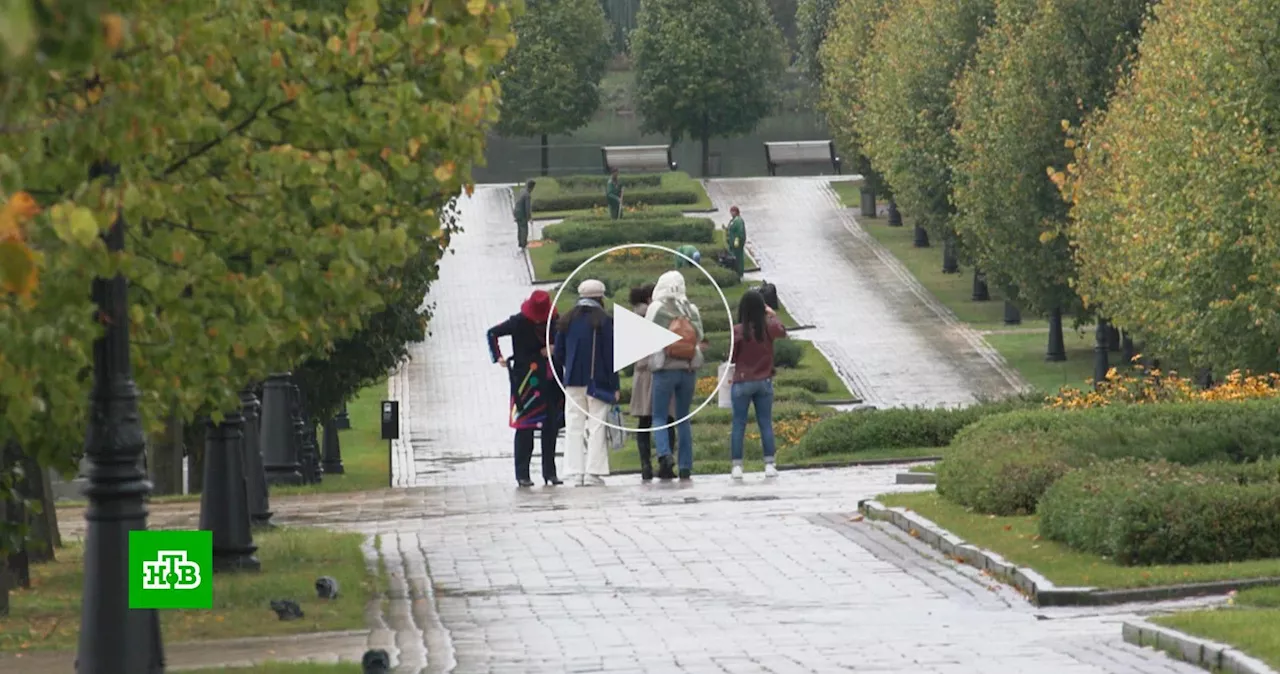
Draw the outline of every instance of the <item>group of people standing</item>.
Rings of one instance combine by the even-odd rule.
[[[560,485],[555,458],[558,431],[565,428],[565,468],[577,486],[599,486],[610,472],[605,421],[620,398],[620,378],[615,371],[613,347],[614,322],[605,307],[606,287],[600,280],[588,279],[578,284],[576,305],[563,316],[558,314],[547,291],[536,290],[523,302],[520,311],[487,331],[491,359],[508,371],[511,395],[510,425],[515,431],[514,446],[515,476],[520,487],[533,486],[530,469],[536,431],[541,435],[542,477],[546,485]],[[693,438],[689,419],[699,370],[704,366],[706,337],[699,307],[687,298],[685,278],[679,269],[663,273],[654,284],[630,289],[629,302],[634,312],[680,336],[679,341],[635,363],[629,412],[635,419],[642,480],[690,480],[693,469]],[[743,444],[750,408],[754,406],[762,441],[766,477],[777,476],[772,421],[774,341],[786,336],[786,330],[758,291],[749,289],[740,300],[734,331],[732,395],[733,418],[730,441],[734,479],[743,478]],[[730,211],[739,224],[736,232],[731,222],[729,236],[746,237],[736,205]],[[504,356],[499,344],[499,337],[511,338],[511,356]]]

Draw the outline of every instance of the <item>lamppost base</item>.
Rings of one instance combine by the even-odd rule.
[[[304,479],[300,471],[300,467],[294,467],[291,469],[286,469],[278,471],[267,470],[266,479],[268,485],[276,485],[295,486],[304,484]]]
[[[251,515],[251,526],[260,529],[271,529],[277,526],[271,521],[273,514],[272,512],[266,512],[266,513]]]
[[[256,546],[251,550],[229,551],[222,551],[214,550],[213,561],[214,572],[257,572],[261,570],[261,563],[254,554],[257,550]]]
[[[345,469],[341,461],[336,462],[325,462],[322,464],[323,474],[345,474]]]

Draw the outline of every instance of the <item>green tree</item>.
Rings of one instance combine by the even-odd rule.
[[[1060,319],[1063,312],[1083,318],[1081,301],[1069,282],[1075,273],[1069,241],[1062,235],[1069,209],[1046,169],[1062,171],[1072,158],[1063,121],[1076,125],[1089,112],[1103,108],[1140,33],[1150,0],[997,0],[995,25],[980,38],[976,58],[956,85],[955,159],[952,172],[956,216],[952,222],[969,250],[986,271],[989,283],[1002,289],[1006,297],[1035,312]],[[1050,344],[1061,344],[1061,320],[1051,321]]]
[[[100,332],[87,294],[93,277],[122,272],[131,283],[133,359],[146,424],[157,431],[172,409],[185,419],[235,408],[241,387],[324,352],[383,307],[385,287],[425,243],[448,240],[436,214],[470,181],[470,167],[482,157],[485,135],[497,114],[494,67],[512,43],[507,3],[333,2],[264,5],[253,0],[219,2],[140,0],[133,5],[117,50],[59,70],[30,58],[1,81],[6,117],[0,140],[0,194],[33,194],[44,209],[29,222],[25,235],[37,253],[41,284],[31,297],[0,294],[0,444],[13,438],[48,467],[73,469],[82,443],[93,340]],[[119,215],[129,224],[128,251],[109,256],[98,234]],[[87,167],[106,159],[120,166],[118,178],[88,180]]]
[[[822,74],[819,107],[825,116],[828,127],[842,155],[855,157],[854,167],[864,178],[864,188],[874,196],[877,191],[887,191],[882,177],[875,171],[865,153],[864,145],[858,136],[862,72],[876,27],[886,14],[886,7],[883,0],[843,0],[836,5],[826,27],[826,34],[817,51],[818,72]],[[819,5],[830,0],[811,0],[811,4]]]
[[[1143,335],[1147,350],[1169,360],[1224,370],[1237,367],[1275,371],[1280,330],[1280,178],[1280,72],[1276,59],[1276,36],[1280,34],[1280,0],[1238,4],[1189,0],[1157,4],[1142,39],[1133,72],[1122,80],[1106,111],[1086,121],[1064,192],[1073,202],[1070,235],[1076,250],[1080,293],[1086,304],[1102,306],[1111,317]]]
[[[945,241],[944,272],[955,268],[955,239],[950,220],[952,215],[950,167],[956,152],[950,130],[956,120],[951,85],[972,59],[979,34],[990,23],[994,0],[905,0],[888,5],[886,18],[876,29],[862,67],[855,124],[861,145],[874,166],[885,176],[899,204],[924,228]]]
[[[501,115],[496,129],[504,136],[515,137],[541,136],[541,174],[549,173],[548,136],[571,133],[585,125],[599,107],[600,98],[599,85],[612,53],[609,22],[598,0],[536,0],[528,3],[528,11],[514,23],[518,45],[508,53],[499,70],[499,79],[502,88]]]
[[[796,62],[810,83],[820,87],[824,82],[822,61],[819,57],[819,51],[832,28],[833,16],[841,3],[837,0],[800,0],[796,12],[797,51]]]
[[[778,81],[783,69],[782,39],[764,0],[646,0],[642,5],[631,44],[637,83],[638,106],[645,132],[666,133],[675,143],[686,137],[701,141],[701,174],[710,174],[710,138],[746,134],[768,115],[776,102]]]

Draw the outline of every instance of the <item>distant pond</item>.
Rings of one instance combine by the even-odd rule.
[[[744,177],[767,175],[763,141],[820,140],[829,138],[823,121],[816,114],[789,114],[768,118],[749,136],[711,139],[711,176]],[[596,118],[592,123],[570,136],[551,136],[549,143],[550,175],[603,173],[600,145],[629,145],[666,144],[668,139],[660,135],[642,135],[639,130],[640,119],[633,115],[609,113]],[[538,139],[506,138],[493,136],[488,139],[487,166],[476,168],[475,179],[480,183],[515,182],[538,175],[540,171],[540,149]],[[681,169],[696,176],[700,169],[700,144],[687,139],[673,147],[673,157]],[[812,166],[780,170],[779,174],[813,175],[832,172],[830,167]]]

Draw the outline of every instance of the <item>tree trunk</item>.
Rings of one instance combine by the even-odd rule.
[[[541,176],[549,176],[549,140],[547,134],[542,134],[540,151],[541,157]]]
[[[1106,320],[1099,318],[1095,330],[1094,363],[1094,370],[1093,377],[1095,390],[1100,389],[1106,381],[1110,368],[1108,353],[1108,339],[1110,332],[1110,326]]]
[[[175,414],[168,420],[165,430],[150,437],[148,445],[150,471],[153,484],[153,493],[157,495],[182,494],[183,421]]]
[[[44,511],[42,516],[46,521],[45,525],[50,533],[50,539],[54,549],[63,547],[58,524],[56,505],[50,472],[47,468],[41,470]],[[55,560],[52,555],[49,561]]]
[[[196,419],[196,422],[186,425],[183,434],[183,442],[186,448],[187,464],[187,479],[188,493],[193,494],[201,493],[203,489],[204,465],[204,441],[203,423]]]
[[[704,137],[700,140],[701,146],[701,175],[707,178],[710,174],[710,162],[709,139]]]
[[[860,191],[860,213],[862,217],[873,218],[877,216],[876,207],[877,195],[874,188],[863,186]]]
[[[954,233],[948,233],[943,234],[943,260],[942,273],[947,274],[958,274],[960,270],[958,262],[957,247]]]
[[[38,503],[35,507],[27,507],[27,516],[28,532],[26,550],[30,563],[38,563],[53,561],[56,532],[56,512],[53,507],[51,495],[46,489],[46,481],[42,476],[47,477],[47,472],[42,470],[35,458],[25,454],[22,459],[24,475],[21,486],[21,493],[28,502]]]
[[[1055,308],[1051,313],[1049,319],[1049,328],[1048,343],[1046,353],[1046,360],[1052,362],[1059,362],[1068,360],[1065,349],[1062,321],[1062,314],[1061,309]]]

